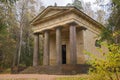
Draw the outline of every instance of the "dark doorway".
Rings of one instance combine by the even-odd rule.
[[[66,45],[62,45],[62,64],[66,64]]]

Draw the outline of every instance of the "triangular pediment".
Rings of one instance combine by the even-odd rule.
[[[40,18],[44,18],[52,16],[58,14],[64,10],[52,10],[46,13],[41,16],[40,17]]]
[[[40,13],[37,17],[32,20],[32,24],[33,23],[41,19],[45,18],[59,14],[64,12],[65,11],[69,10],[71,8],[64,8],[60,7],[60,8],[53,7],[49,7],[47,8]]]
[[[37,16],[31,21],[31,24],[34,25],[40,24],[40,22],[44,22],[48,20],[50,20],[54,18],[58,17],[67,13],[73,13],[80,17],[85,19],[92,23],[93,23],[98,26],[104,26],[102,25],[90,17],[80,10],[73,6],[49,6],[45,9]]]

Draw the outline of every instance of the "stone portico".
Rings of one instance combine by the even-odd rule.
[[[40,40],[39,36],[41,36],[44,38],[44,42],[43,59],[43,65],[54,65],[71,64],[85,64],[85,63],[88,58],[83,52],[84,50],[88,51],[97,55],[99,55],[96,48],[97,48],[95,45],[95,41],[97,40],[96,36],[100,33],[100,30],[102,25],[97,22],[93,19],[81,11],[74,7],[67,7],[53,6],[49,6],[44,10],[35,18],[33,19],[31,23],[34,27],[33,26],[34,40],[34,45],[33,62],[33,66],[37,66],[39,65],[38,62],[39,44]]]

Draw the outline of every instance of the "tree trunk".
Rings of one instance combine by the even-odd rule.
[[[18,59],[17,66],[19,66],[21,53],[22,43],[22,33],[23,35],[22,24],[20,27],[20,39],[19,46],[18,55]]]
[[[17,62],[18,54],[19,42],[19,40],[16,45],[16,52],[13,59],[13,63],[12,67],[13,67],[17,66]]]

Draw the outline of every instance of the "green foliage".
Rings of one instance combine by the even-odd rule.
[[[87,78],[77,77],[61,77],[59,78],[55,79],[57,80],[87,80]]]
[[[114,3],[120,6],[120,0],[112,0]]]
[[[85,53],[90,56],[90,59],[88,63],[92,66],[89,71],[90,76],[90,80],[120,80],[120,76],[119,78],[120,74],[120,46],[116,45],[117,44],[112,44],[108,46],[109,45],[103,44],[110,50],[106,53],[105,53],[101,50],[100,49],[101,53],[101,54],[100,56],[96,56],[91,53],[87,52]]]
[[[75,6],[77,9],[82,10],[83,9],[82,4],[80,0],[74,0],[72,4],[68,3],[67,6]]]
[[[111,10],[112,12],[109,17],[107,27],[106,27],[103,29],[101,35],[100,33],[101,41],[106,40],[109,42],[107,43],[118,43],[116,44],[120,43],[120,34],[119,36],[120,30],[120,22],[119,24],[120,20],[120,13],[119,15],[120,11],[120,1],[118,0],[112,0]]]
[[[0,0],[0,2],[4,3],[4,2],[8,3],[9,2],[12,4],[18,0]]]
[[[8,74],[9,73],[10,74],[11,73],[11,69],[9,68],[5,69],[2,73],[3,74]]]
[[[1,21],[1,18],[0,21],[1,22],[0,25],[0,35],[7,33],[6,32],[7,25]]]
[[[6,69],[11,67],[13,65],[11,64],[13,60],[13,54],[14,56],[16,45],[15,47],[16,42],[11,36],[10,29],[12,25],[13,27],[14,22],[13,24],[14,20],[16,19],[12,19],[16,16],[13,17],[12,11],[11,7],[12,9],[12,5],[10,5],[15,3],[11,2],[14,0],[9,1],[11,0],[0,0],[0,71],[2,71]],[[11,21],[12,23],[10,23]]]
[[[105,25],[107,26],[103,28],[101,32],[100,37],[101,39],[100,40],[101,42],[106,40],[109,44],[114,43],[118,43],[116,44],[120,43],[120,39],[119,36],[120,38],[119,32],[120,34],[120,23],[119,25],[120,19],[120,13],[119,15],[120,11],[120,7],[119,2],[120,4],[119,0],[112,0],[111,3],[111,5],[109,6],[111,10],[111,13],[108,19],[108,24]]]
[[[74,0],[73,4],[71,4],[79,9],[83,9],[82,6],[81,1],[79,0]]]
[[[104,53],[101,49],[100,52],[101,50],[100,54],[101,54],[100,56],[96,56],[92,54],[87,52],[87,54],[91,57],[89,63],[92,67],[93,68],[90,68],[89,74],[91,75],[90,80],[120,80],[120,44],[119,46],[120,42],[120,23],[119,25],[120,19],[120,13],[119,15],[120,11],[120,1],[118,0],[112,0],[112,5],[111,10],[112,8],[112,13],[111,13],[109,18],[108,21],[107,27],[103,28],[100,35],[101,38],[100,41],[101,42],[106,40],[108,44],[108,45],[105,46],[108,48],[108,52]]]
[[[109,27],[104,28],[103,27],[101,32],[100,35],[101,39],[100,37],[100,42],[107,40],[109,44],[110,43],[115,43],[113,35],[113,31],[110,29],[110,25]]]
[[[22,46],[22,52],[21,52],[21,61],[20,62],[21,64],[24,64],[25,66],[32,66],[32,63],[33,61],[32,60],[33,60],[33,39],[32,38],[30,39],[30,43],[28,44],[26,43],[27,44]],[[26,40],[25,42],[27,42]],[[29,45],[29,47],[28,46]],[[30,49],[29,48],[30,47]],[[30,51],[29,51],[30,50]]]
[[[3,12],[5,11],[3,10],[4,8],[0,6],[0,16],[1,14],[0,19],[0,34],[4,34],[6,31],[7,26],[4,19],[5,18],[5,14]]]
[[[6,70],[7,68],[11,68],[17,70],[16,66],[17,67],[23,65],[26,67],[31,66],[33,61],[32,62],[33,54],[33,37],[30,22],[35,16],[37,12],[35,8],[36,3],[37,5],[37,0],[0,0],[0,71]],[[40,60],[39,62],[42,61],[40,57]],[[43,56],[39,56],[41,57]]]

